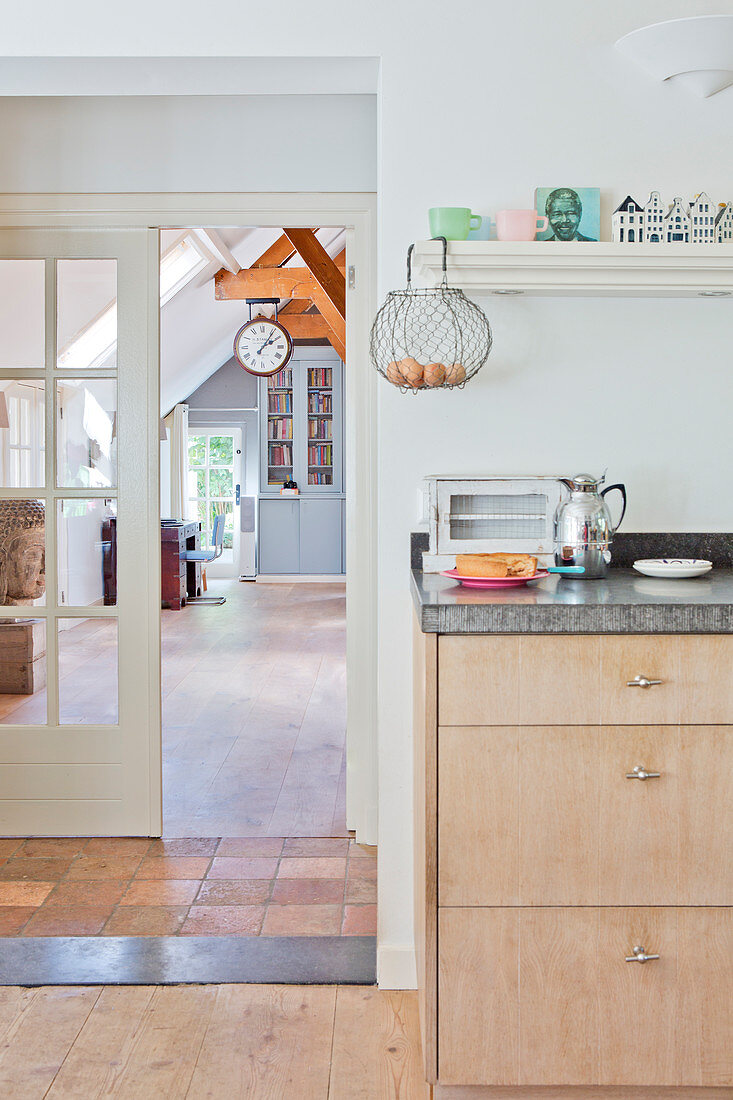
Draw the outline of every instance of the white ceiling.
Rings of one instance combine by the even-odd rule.
[[[165,416],[175,404],[185,399],[232,356],[234,335],[249,316],[249,309],[245,301],[215,301],[213,277],[221,265],[213,262],[168,302],[161,310],[161,411]],[[215,230],[243,268],[250,267],[257,259],[281,234],[281,229],[249,228]],[[345,231],[333,228],[319,229],[317,235],[331,256],[337,255],[344,247]],[[181,228],[162,231],[161,247],[163,252],[182,232]],[[287,266],[302,266],[302,262],[296,255]]]

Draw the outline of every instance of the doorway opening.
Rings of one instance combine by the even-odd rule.
[[[13,357],[2,379],[44,382],[46,440],[45,487],[5,489],[8,499],[44,498],[49,562],[46,598],[32,601],[50,650],[36,654],[48,671],[47,715],[28,712],[26,726],[14,716],[28,700],[12,699],[5,726],[7,758],[25,784],[18,797],[2,799],[4,830],[0,934],[30,948],[32,936],[74,937],[74,960],[62,973],[48,964],[61,958],[48,944],[39,981],[77,981],[79,960],[95,960],[95,981],[117,970],[103,938],[123,936],[139,981],[148,938],[181,934],[182,920],[193,906],[216,859],[337,860],[335,855],[296,854],[292,837],[233,837],[240,842],[282,840],[279,857],[226,855],[219,837],[159,837],[160,811],[157,664],[161,593],[157,573],[161,551],[157,469],[157,403],[158,231],[144,229],[171,221],[185,225],[212,219],[231,225],[253,210],[272,225],[291,205],[319,224],[329,217],[313,197],[157,196],[154,210],[143,206],[151,197],[122,197],[113,223],[130,229],[79,233],[78,228],[109,223],[108,196],[70,196],[63,216],[50,199],[43,226],[61,221],[64,229],[12,230],[3,257],[45,263],[47,333],[44,347],[27,364]],[[373,838],[376,821],[372,761],[374,705],[373,497],[370,493],[373,464],[373,379],[362,354],[373,304],[373,196],[330,196],[347,221],[354,258],[365,276],[361,292],[350,297],[350,337],[353,347],[350,405],[353,417],[346,457],[355,491],[348,523],[351,571],[360,577],[349,612],[360,627],[350,632],[350,663],[362,672],[352,683],[350,728],[367,734],[351,739],[355,776],[364,783],[349,812],[363,839]],[[101,361],[87,363],[90,399],[85,399],[79,462],[96,471],[114,443],[120,472],[115,509],[115,487],[86,480],[68,490],[55,466],[65,459],[67,365],[56,361],[58,338],[50,309],[65,257],[79,263],[115,257],[119,262],[120,369]],[[120,617],[117,656],[111,654],[110,668],[120,676],[116,694],[94,670],[96,661],[106,656],[92,635],[65,661],[67,618],[105,627]],[[80,534],[87,520],[97,533],[91,542],[97,588],[88,607],[75,577],[65,586],[64,562],[80,563],[64,525],[72,521]],[[145,981],[213,980],[207,967],[196,969],[196,942],[188,940],[189,951],[176,955],[183,968],[159,971],[159,954],[150,955]],[[246,968],[231,968],[237,960],[258,958],[249,948],[272,949],[249,931],[247,942],[219,961],[229,979],[247,980]],[[308,880],[276,874],[272,880],[224,879],[245,891],[270,881],[273,901],[278,876],[284,892]],[[76,693],[81,679],[113,705],[90,722],[89,702]],[[320,931],[322,968],[318,980],[333,980],[334,939]],[[102,310],[81,318],[81,330],[91,323],[96,338],[113,316],[102,302]],[[116,410],[94,392],[101,379],[118,382]],[[6,196],[5,225],[25,224],[18,199]],[[374,937],[353,935],[352,940],[372,941],[362,958],[363,976],[373,969]],[[283,967],[259,976],[257,980],[291,980]],[[65,500],[73,497],[92,505],[67,514]],[[31,952],[19,952],[22,982]],[[45,697],[34,677],[33,686],[22,693]],[[17,467],[27,465],[19,438]],[[9,392],[10,415],[17,422],[17,410]],[[350,839],[312,836],[312,842]],[[349,850],[347,861],[366,854]],[[220,891],[219,880],[206,888]],[[46,201],[35,197],[34,210]],[[70,214],[77,228],[67,229]]]
[[[339,326],[333,301],[345,287],[345,231],[337,227],[305,229],[176,227],[161,232],[161,288],[170,258],[190,249],[189,271],[161,301],[161,447],[163,838],[173,852],[190,840],[208,845],[211,858],[181,929],[201,934],[372,936],[376,934],[376,851],[356,842],[346,822],[346,654],[344,408],[345,328]],[[259,375],[246,368],[248,351],[256,357],[278,331],[271,321],[287,333],[287,353]],[[253,319],[253,339],[237,359],[237,336]]]

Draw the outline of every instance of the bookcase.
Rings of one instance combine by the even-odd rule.
[[[260,380],[261,444],[260,493],[277,493],[288,478],[296,481],[301,495],[342,492],[342,363],[339,359],[298,357],[298,349],[288,365],[276,374]]]
[[[260,380],[260,481],[258,539],[258,574],[338,575],[344,572],[343,397],[343,364],[333,350],[313,347],[298,347],[287,367],[269,378]],[[289,479],[295,480],[300,491],[297,497],[279,495],[282,484]]]

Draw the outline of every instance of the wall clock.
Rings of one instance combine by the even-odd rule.
[[[264,377],[275,374],[287,364],[293,353],[293,342],[289,333],[277,320],[263,316],[257,316],[244,324],[236,334],[234,342],[234,355],[244,369],[255,376]]]

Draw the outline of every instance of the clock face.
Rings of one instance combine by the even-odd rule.
[[[254,375],[267,376],[275,373],[284,367],[291,357],[293,345],[289,334],[279,323],[263,316],[247,322],[237,333],[234,343],[234,353],[243,368]]]

